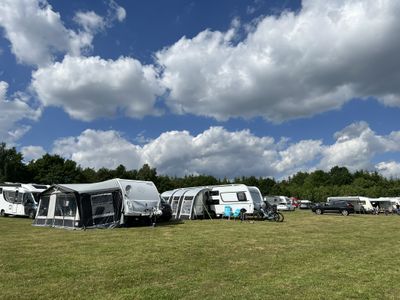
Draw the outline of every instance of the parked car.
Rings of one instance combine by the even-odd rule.
[[[346,201],[329,201],[331,202],[323,203],[319,203],[312,207],[312,211],[319,215],[325,213],[340,213],[344,216],[346,216],[350,214],[350,213],[354,213],[354,206],[350,203]]]
[[[299,208],[302,209],[311,209],[312,207],[312,202],[309,200],[300,200],[300,203]]]

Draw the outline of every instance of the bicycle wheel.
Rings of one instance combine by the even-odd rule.
[[[275,212],[273,215],[273,219],[272,220],[276,222],[279,222],[280,220],[280,216],[278,212]]]

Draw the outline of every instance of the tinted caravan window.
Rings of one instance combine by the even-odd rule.
[[[16,198],[16,192],[14,191],[10,191],[4,190],[3,193],[4,198],[7,202],[14,203]]]
[[[77,208],[74,194],[70,193],[72,194],[57,194],[56,197],[56,201],[55,216],[71,217],[75,217]]]
[[[49,205],[50,200],[50,196],[48,195],[41,197],[40,205],[38,213],[38,216],[47,216]]]
[[[91,197],[92,211],[93,218],[97,218],[101,217],[112,216],[114,215],[114,210],[112,193],[106,193],[104,194],[92,195]]]

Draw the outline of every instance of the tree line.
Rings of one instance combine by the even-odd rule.
[[[257,177],[253,176],[228,179],[223,179],[208,175],[189,175],[182,177],[163,175],[158,175],[156,169],[145,163],[139,170],[127,170],[125,166],[121,165],[114,169],[102,168],[95,170],[91,168],[83,168],[75,162],[57,155],[47,154],[38,159],[28,163],[24,163],[22,154],[17,151],[15,147],[7,148],[6,143],[0,143],[0,182],[16,182],[25,183],[32,182],[40,184],[75,183],[88,183],[102,181],[114,178],[120,178],[136,180],[148,180],[154,182],[160,193],[169,190],[182,187],[212,185],[234,183],[240,183],[258,187],[263,195],[284,195],[301,199],[307,199],[314,202],[325,201],[328,196],[362,196],[373,197],[400,196],[400,179],[387,179],[376,172],[370,172],[362,170],[351,173],[346,167],[335,166],[329,171],[318,170],[311,172],[300,172],[284,180],[278,181],[273,178]]]

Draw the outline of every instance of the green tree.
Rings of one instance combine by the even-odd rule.
[[[23,157],[21,153],[17,152],[15,147],[7,148],[5,143],[0,143],[0,182],[6,182],[4,181],[15,182],[25,182],[30,181],[29,174],[26,166],[23,162]]]
[[[137,176],[139,180],[153,181],[155,184],[157,181],[157,172],[155,168],[151,168],[148,164],[144,164],[141,169],[138,170],[138,172]]]
[[[34,176],[33,178],[36,183],[50,184],[65,183],[79,183],[83,177],[81,168],[77,167],[77,163],[71,160],[66,160],[58,155],[45,154],[43,157],[29,163],[28,167],[31,172]]]
[[[340,185],[338,186],[352,184],[353,178],[351,174],[346,167],[342,167],[336,166],[332,168],[331,169],[329,173],[330,177],[330,183],[333,185]]]

